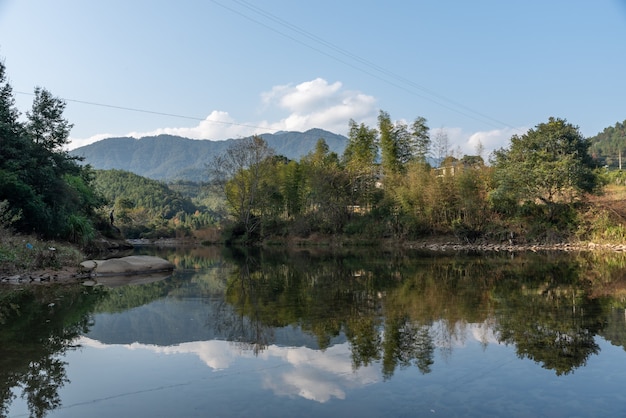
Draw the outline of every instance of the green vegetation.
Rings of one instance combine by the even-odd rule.
[[[20,120],[20,114],[15,107],[12,89],[6,78],[4,63],[0,62],[0,199],[2,203],[2,230],[10,227],[21,233],[33,234],[48,239],[57,239],[82,244],[89,240],[94,235],[94,223],[97,217],[95,210],[105,202],[92,188],[93,172],[89,166],[81,166],[77,157],[70,156],[63,148],[68,143],[71,126],[63,117],[65,103],[54,97],[46,89],[36,88],[31,110],[26,113],[25,121]]]
[[[552,118],[521,136],[513,136],[509,148],[496,151],[491,165],[487,167],[481,155],[454,156],[450,154],[445,133],[434,139],[437,158],[429,158],[431,144],[425,119],[418,116],[411,128],[401,123],[393,123],[386,112],[380,112],[377,129],[351,121],[348,142],[342,157],[330,151],[322,138],[315,149],[299,161],[276,156],[261,138],[251,139],[246,146],[231,147],[225,155],[235,163],[216,158],[213,178],[223,187],[233,223],[228,230],[230,241],[247,243],[289,238],[312,240],[318,235],[341,236],[345,240],[380,242],[381,238],[411,240],[433,235],[455,235],[462,241],[473,242],[477,240],[545,243],[589,238],[592,230],[597,230],[596,218],[586,225],[582,215],[588,212],[589,195],[600,190],[601,179],[588,152],[590,144],[575,126],[562,119]],[[441,161],[435,168],[428,161]]]
[[[100,169],[119,169],[132,172],[148,178],[169,182],[184,180],[198,182],[206,181],[206,165],[216,157],[224,153],[227,148],[239,140],[231,139],[223,141],[197,140],[169,135],[159,135],[154,137],[133,138],[129,137],[109,138],[69,151],[71,155],[83,157],[94,167]],[[333,151],[340,152],[345,148],[346,137],[320,129],[311,129],[305,132],[287,132],[265,133],[260,135],[277,153],[291,159],[297,159],[311,150],[318,138],[323,137]]]
[[[122,235],[127,238],[183,237],[190,236],[192,231],[206,227],[215,223],[215,213],[202,206],[197,205],[189,198],[173,190],[164,183],[142,177],[132,173],[119,170],[96,171],[93,184],[96,191],[106,198],[107,202],[113,202],[107,207],[102,209],[103,214],[107,214],[109,223],[112,215],[114,225]],[[104,213],[106,208],[108,212]]]
[[[622,123],[618,122],[612,127],[607,127],[600,133],[595,136],[590,138],[591,145],[590,152],[598,166],[605,166],[622,170],[622,160],[626,147],[626,119]]]
[[[278,155],[261,136],[229,141],[211,165],[209,184],[181,180],[168,184],[121,170],[96,170],[80,164],[81,158],[63,151],[72,126],[62,116],[65,104],[44,89],[36,88],[32,109],[21,122],[2,64],[0,70],[0,227],[8,236],[10,231],[69,242],[85,248],[99,235],[115,238],[202,237],[201,231],[215,241],[215,230],[224,227],[226,242],[250,244],[264,242],[339,240],[359,244],[380,243],[381,239],[400,241],[452,234],[462,241],[541,243],[575,240],[600,239],[606,242],[622,240],[626,233],[623,211],[597,204],[590,196],[604,184],[623,184],[622,173],[606,173],[588,153],[609,140],[594,141],[583,138],[576,126],[555,117],[522,135],[513,136],[509,147],[495,151],[490,165],[485,163],[479,146],[478,155],[452,155],[445,131],[431,139],[425,117],[417,117],[413,123],[393,122],[389,114],[381,110],[376,128],[349,121],[349,135],[341,156],[321,136],[312,150],[298,160]],[[0,252],[0,261],[13,260],[19,256],[4,247]],[[603,132],[619,142],[622,124]]]

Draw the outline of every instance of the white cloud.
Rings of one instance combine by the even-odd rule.
[[[287,116],[268,125],[277,130],[288,130],[303,131],[313,128],[321,128],[337,133],[346,133],[349,119],[371,123],[375,123],[377,110],[375,106],[376,102],[375,98],[357,91],[344,90],[340,82],[329,84],[325,79],[317,78],[317,79],[299,84],[295,86],[289,85],[276,86],[270,91],[262,94],[262,100],[267,108],[275,107],[290,112]]]
[[[375,107],[376,99],[363,93],[344,89],[341,82],[328,83],[325,79],[319,78],[295,85],[281,85],[272,87],[270,91],[261,93],[261,101],[264,106],[261,115],[266,112],[275,115],[273,121],[266,120],[243,122],[238,122],[226,111],[214,110],[194,127],[166,127],[144,132],[135,131],[122,135],[99,134],[88,138],[71,138],[70,150],[108,137],[119,136],[143,137],[163,134],[176,135],[194,139],[224,140],[231,138],[243,137],[258,133],[273,132],[281,130],[290,131],[305,131],[312,128],[321,128],[335,133],[346,134],[348,127],[348,121],[351,119],[371,125],[375,124],[377,111]]]
[[[193,139],[222,140],[269,132],[284,131],[305,131],[312,128],[321,128],[338,134],[347,134],[349,119],[374,127],[377,123],[376,98],[361,92],[345,89],[340,81],[330,83],[321,77],[294,85],[292,84],[278,85],[260,94],[262,108],[259,116],[273,115],[267,119],[244,122],[238,121],[226,111],[214,110],[196,125],[188,127],[166,127],[144,132],[136,131],[122,135],[100,134],[87,138],[71,138],[70,150],[108,137],[119,136],[143,137],[163,134],[176,135]],[[492,150],[507,146],[511,135],[524,133],[528,128],[510,128],[473,132],[466,132],[458,127],[431,128],[431,139],[442,129],[448,136],[450,150],[454,153],[475,154],[479,144],[484,148],[483,158],[487,159]]]
[[[508,146],[511,137],[516,134],[522,134],[527,131],[527,128],[506,128],[504,129],[496,129],[488,131],[480,131],[472,134],[468,139],[466,145],[475,151],[480,143],[485,150],[491,151]]]
[[[69,138],[70,142],[67,148],[72,149],[78,148],[104,139],[113,137],[118,136],[113,134],[103,133],[105,134],[97,134],[87,138]]]
[[[495,129],[487,131],[480,131],[471,133],[463,131],[461,128],[439,128],[431,129],[431,141],[442,131],[446,133],[448,137],[449,148],[454,154],[458,151],[466,155],[475,155],[480,145],[483,149],[482,157],[486,160],[493,151],[508,146],[510,138],[515,134],[519,135],[525,133],[528,129],[524,127],[516,128]]]
[[[279,106],[292,112],[301,113],[306,113],[317,112],[334,104],[339,96],[346,94],[350,94],[350,92],[341,92],[342,82],[337,82],[330,84],[324,79],[318,78],[314,80],[301,83],[294,87],[286,86],[279,86],[279,88],[273,88],[271,92],[262,94],[266,103],[270,104],[277,99]]]

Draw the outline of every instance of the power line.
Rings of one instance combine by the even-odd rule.
[[[64,101],[95,106],[128,111],[171,117],[206,122],[234,126],[238,126],[259,129],[264,129],[268,131],[277,131],[278,129],[238,123],[214,120],[209,120],[205,118],[196,117],[170,113],[136,108],[100,103],[89,101],[59,97],[59,99]],[[18,94],[34,96],[34,93],[31,93],[19,91],[13,91]]]
[[[276,23],[329,49],[362,65],[358,66],[350,62],[307,43],[260,21],[242,12],[215,0],[210,0],[215,4],[252,22],[343,64],[384,82],[410,94],[415,95],[447,109],[491,126],[499,128],[503,126],[513,128],[513,126],[509,124],[488,116],[447,98],[410,80],[361,57],[291,23],[243,0],[232,0],[237,4]],[[83,100],[58,97],[63,101],[114,109],[204,122],[272,131],[280,130],[264,126],[260,126],[215,120],[209,120],[205,118],[123,106],[114,105]],[[406,88],[404,84],[439,99],[434,99]],[[28,95],[33,96],[34,94],[15,90],[16,94]],[[363,66],[368,68],[387,77],[386,78],[364,68]],[[447,102],[449,105],[441,102]]]
[[[330,42],[260,8],[244,0],[232,0],[237,4],[278,24],[361,64],[375,71],[434,97],[440,100],[425,96],[396,83],[339,58],[335,56],[300,40],[241,12],[215,0],[211,1],[217,5],[268,29],[324,55],[404,91],[417,96],[472,119],[497,127],[503,126],[513,128],[510,124],[503,122],[445,97],[431,90],[365,59]],[[451,107],[440,101],[448,103],[456,107]]]

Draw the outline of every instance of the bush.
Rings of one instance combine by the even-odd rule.
[[[96,234],[95,229],[91,221],[84,216],[75,214],[68,215],[66,226],[66,236],[69,241],[73,243],[85,246],[94,239]]]

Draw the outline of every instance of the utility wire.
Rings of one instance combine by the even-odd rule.
[[[278,129],[238,123],[215,120],[208,120],[204,118],[176,114],[156,111],[136,108],[113,105],[82,100],[59,97],[59,99],[63,101],[102,107],[128,111],[164,116],[185,119],[219,124],[252,128],[257,129],[263,129],[269,131],[277,131]],[[19,91],[14,91],[14,93],[24,95],[34,96],[34,93],[31,93]]]
[[[241,12],[215,0],[211,0],[214,4],[241,16],[253,22],[324,55],[404,91],[422,98],[454,112],[498,128],[504,126],[514,128],[509,124],[495,119],[447,98],[408,79],[390,71],[317,36],[268,12],[243,0],[232,0],[236,3],[282,26],[357,62],[376,71],[411,87],[422,91],[438,99],[438,100],[425,96],[396,83],[339,58],[335,56],[300,40]],[[441,102],[444,101],[457,107],[452,107]]]
[[[318,48],[262,22],[244,13],[215,0],[210,0],[215,4],[233,13],[238,15],[282,36],[352,68],[384,82],[410,94],[415,95],[449,110],[494,127],[499,128],[503,126],[513,128],[513,126],[509,124],[488,116],[447,98],[429,89],[361,57],[266,11],[243,0],[232,0],[237,4],[313,41],[369,68],[399,82],[392,81],[364,68]],[[247,124],[214,120],[192,116],[176,114],[145,109],[114,105],[89,101],[59,97],[63,101],[121,110],[192,120],[232,126],[238,126],[269,131],[277,131],[278,129]],[[439,99],[434,99],[406,88],[404,84]],[[33,96],[35,94],[19,91],[13,91],[17,94]],[[456,107],[442,103],[446,102]]]

